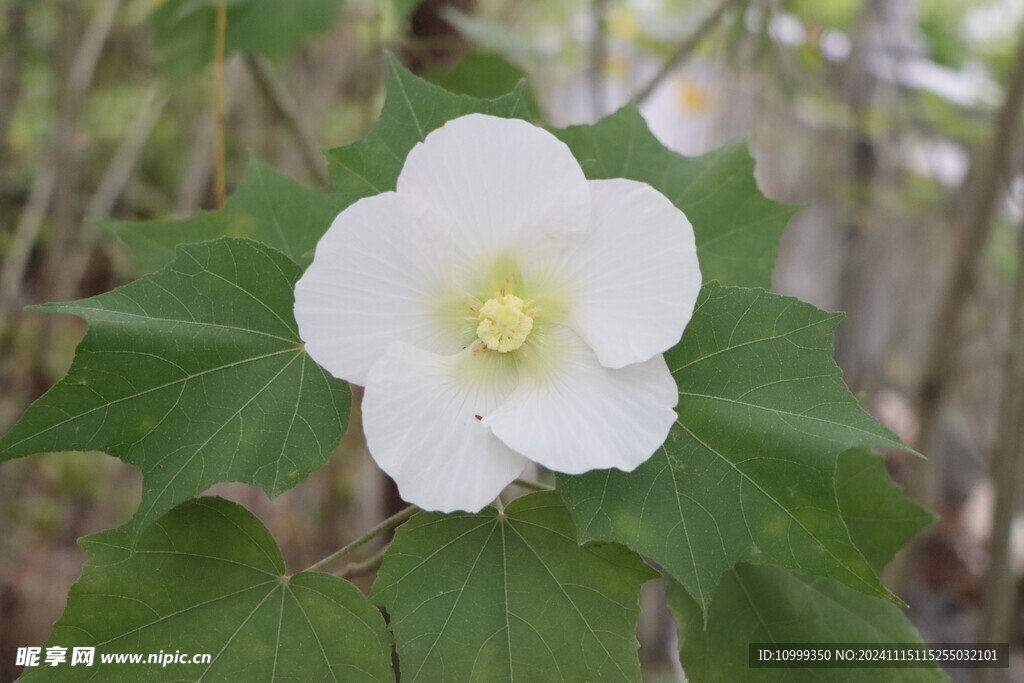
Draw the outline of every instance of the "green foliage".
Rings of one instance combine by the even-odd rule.
[[[227,0],[226,52],[245,52],[261,54],[274,58],[281,58],[290,54],[309,38],[330,28],[342,5],[342,0],[292,0],[288,2],[277,0]],[[186,75],[198,71],[211,62],[213,58],[217,0],[162,0],[150,17],[158,63],[165,72],[174,76]]]
[[[929,55],[937,63],[952,67],[959,67],[968,55],[964,32],[964,15],[975,4],[974,0],[923,0],[919,10],[919,25],[927,46]]]
[[[113,220],[104,222],[130,249],[140,267],[147,272],[163,267],[173,259],[176,247],[181,244],[204,241],[224,236],[252,238],[282,252],[304,268],[310,263],[315,245],[341,207],[339,201],[329,194],[300,184],[252,156],[235,192],[220,210],[201,212],[185,220],[117,221]]]
[[[583,540],[616,540],[657,561],[706,609],[723,574],[739,562],[771,563],[796,571],[828,577],[875,596],[890,597],[844,523],[834,489],[838,454],[854,446],[902,447],[898,439],[861,410],[832,359],[831,335],[841,316],[821,311],[798,300],[749,289],[725,287],[712,283],[704,287],[681,344],[665,355],[680,390],[679,417],[662,449],[632,473],[608,470],[557,479]]]
[[[725,574],[705,615],[680,586],[670,581],[669,604],[679,624],[682,662],[690,678],[704,682],[757,681],[892,681],[894,669],[751,669],[747,667],[747,646],[752,642],[828,643],[833,642],[895,643],[920,642],[918,634],[899,608],[885,601],[866,596],[830,579],[789,573],[777,567],[741,564]],[[844,452],[837,463],[836,491],[842,514],[856,543],[879,571],[890,559],[897,548],[933,518],[903,496],[890,480],[881,457],[863,449]],[[937,669],[900,669],[899,681],[947,680]]]
[[[922,528],[935,520],[934,516],[903,496],[899,487],[890,479],[881,455],[862,449],[853,449],[843,453],[838,460],[835,488],[843,518],[856,545],[876,570],[881,571],[900,547],[906,543]]]
[[[832,359],[831,335],[841,316],[752,287],[769,285],[778,238],[796,208],[767,200],[755,186],[753,161],[740,143],[691,159],[667,150],[653,136],[635,108],[629,106],[595,124],[554,131],[572,150],[589,178],[625,177],[649,183],[670,198],[694,223],[705,286],[682,342],[665,354],[680,391],[677,422],[661,450],[630,474],[614,470],[558,477],[560,491],[534,494],[476,514],[419,513],[398,530],[377,577],[372,598],[388,608],[404,680],[640,680],[635,635],[638,588],[654,574],[636,553],[654,559],[669,575],[671,607],[680,623],[683,663],[693,681],[793,680],[792,671],[746,669],[748,641],[913,641],[916,635],[877,576],[888,560],[931,517],[904,499],[869,446],[902,448],[899,440],[861,410]],[[67,377],[36,402],[0,443],[0,461],[49,450],[103,450],[143,469],[145,486],[139,512],[127,526],[83,539],[91,558],[50,641],[60,646],[97,645],[99,652],[207,651],[215,656],[207,672],[191,666],[39,669],[30,676],[121,680],[391,680],[390,641],[378,612],[349,583],[320,573],[285,577],[280,553],[262,525],[236,505],[215,499],[186,500],[218,481],[244,481],[278,494],[323,464],[345,430],[349,390],[306,356],[292,313],[294,284],[334,214],[360,198],[393,189],[408,151],[446,121],[472,112],[529,119],[528,93],[513,67],[496,58],[476,57],[437,79],[473,95],[450,93],[409,73],[390,58],[387,95],[380,121],[365,140],[328,152],[332,193],[305,188],[254,159],[226,207],[182,221],[110,222],[149,276],[94,299],[40,307],[82,317],[90,324]],[[195,22],[210,2],[168,2],[154,15]],[[813,680],[868,680],[874,673],[814,670]],[[324,4],[288,4],[298,17]],[[234,14],[263,0],[234,0]],[[931,681],[937,672],[917,669],[910,674]]]
[[[96,647],[93,667],[65,665],[35,669],[21,680],[94,681],[219,681],[320,680],[375,681],[391,680],[390,639],[379,611],[351,583],[326,574],[305,572],[287,576],[280,551],[264,525],[241,506],[219,498],[201,498],[179,505],[145,530],[133,544],[131,530],[123,527],[82,539],[91,557],[80,579],[71,587],[66,610],[51,634],[50,644],[70,648]],[[101,664],[101,654],[176,652],[189,654],[206,653],[212,655],[210,664]]]
[[[485,100],[463,95],[455,95],[414,76],[389,55],[387,96],[378,123],[364,139],[347,146],[327,151],[332,188],[345,205],[364,197],[395,189],[396,182],[408,152],[430,132],[452,119],[472,113],[481,113],[510,118],[529,118],[525,88],[522,84],[510,93],[492,100]]]
[[[402,665],[403,681],[595,680],[640,680],[635,631],[639,585],[656,575],[628,550],[612,543],[578,546],[574,527],[557,493],[545,492],[518,498],[502,514],[490,507],[477,514],[420,513],[398,531],[376,581],[372,597],[387,606]]]
[[[695,230],[701,268],[705,281],[719,280],[722,284],[769,287],[778,241],[787,223],[799,207],[777,203],[764,197],[759,191],[753,174],[754,162],[742,142],[732,143],[699,157],[689,158],[667,149],[652,134],[635,106],[630,105],[592,125],[575,126],[553,132],[572,149],[589,179],[627,178],[647,183],[664,194],[687,215]]]
[[[81,301],[40,306],[39,310],[74,314],[87,320],[90,326],[67,376],[36,402],[0,442],[0,461],[48,450],[102,450],[142,469],[145,476],[142,501],[136,519],[140,528],[184,500],[221,481],[242,481],[259,485],[272,496],[290,488],[325,462],[346,428],[349,389],[309,359],[298,336],[292,312],[293,286],[302,271],[283,254],[251,240],[224,238],[181,248],[175,260],[162,270],[106,294]]]
[[[526,105],[531,118],[535,118],[540,110],[535,94],[526,81],[526,74],[519,68],[498,54],[485,52],[476,52],[466,56],[451,68],[429,72],[425,75],[426,79],[452,93],[463,94],[478,98],[497,98],[517,89],[522,81],[525,92]]]

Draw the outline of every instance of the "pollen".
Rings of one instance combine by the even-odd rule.
[[[524,343],[533,327],[534,320],[524,309],[523,299],[511,294],[503,294],[499,297],[488,299],[479,309],[479,323],[476,331],[479,338],[489,349],[501,352],[509,352],[519,349]]]

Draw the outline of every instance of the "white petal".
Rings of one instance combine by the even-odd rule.
[[[624,179],[590,181],[593,199],[590,228],[584,240],[566,255],[566,275],[575,290],[570,309],[572,325],[595,352],[603,365],[616,368],[646,360],[675,346],[691,316],[701,284],[693,229],[686,216],[664,196],[646,184]]]
[[[615,468],[630,471],[649,458],[664,441],[676,416],[673,409],[678,400],[678,389],[662,355],[619,369],[605,368],[583,341],[568,327],[557,326],[545,331],[542,337],[523,347],[520,360],[519,383],[512,395],[484,421],[503,442],[530,459],[558,472],[575,474],[594,469]]]
[[[391,192],[360,200],[340,213],[319,243],[312,263],[295,287],[295,317],[308,354],[335,376],[363,386],[370,368],[392,342],[403,341],[437,353],[455,353],[475,339],[473,324],[447,316],[445,306],[452,307],[464,296],[452,285],[442,232],[427,211]]]
[[[441,356],[398,343],[391,346],[370,372],[363,404],[363,421],[369,449],[377,464],[395,480],[404,499],[425,509],[449,512],[456,510],[477,511],[492,501],[504,487],[520,474],[528,461],[496,438],[477,416],[484,418],[510,394],[516,383],[517,372],[511,355],[477,351],[479,345],[453,356]]]
[[[566,145],[546,131],[524,121],[474,114],[450,121],[430,134],[410,152],[397,182],[398,192],[428,204],[450,220],[450,228],[458,233],[458,241],[469,258],[480,260],[511,250],[518,252],[524,244],[549,238],[560,242],[586,229],[590,203],[590,192],[581,168]]]

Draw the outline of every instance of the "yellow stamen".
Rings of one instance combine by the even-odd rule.
[[[507,352],[517,350],[523,345],[533,326],[533,319],[524,309],[524,301],[513,294],[503,294],[497,298],[488,299],[481,307],[479,313],[479,324],[476,331],[478,336],[489,349],[501,352]]]

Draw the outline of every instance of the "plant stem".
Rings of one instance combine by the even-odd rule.
[[[330,564],[354,551],[388,530],[402,523],[421,509],[417,506],[410,505],[384,520],[358,538],[305,569],[304,571],[319,571]]]
[[[216,19],[213,67],[213,90],[215,125],[215,168],[214,191],[217,207],[222,207],[226,200],[226,173],[225,130],[223,94],[224,86],[224,68],[227,15],[227,0],[218,0]]]
[[[517,478],[512,483],[523,488],[534,491],[548,491],[555,490],[554,487],[536,481],[519,478]]]
[[[382,562],[384,555],[390,546],[389,544],[380,549],[367,559],[359,562],[354,562],[348,565],[335,575],[346,579],[366,574],[375,570],[379,567]]]

